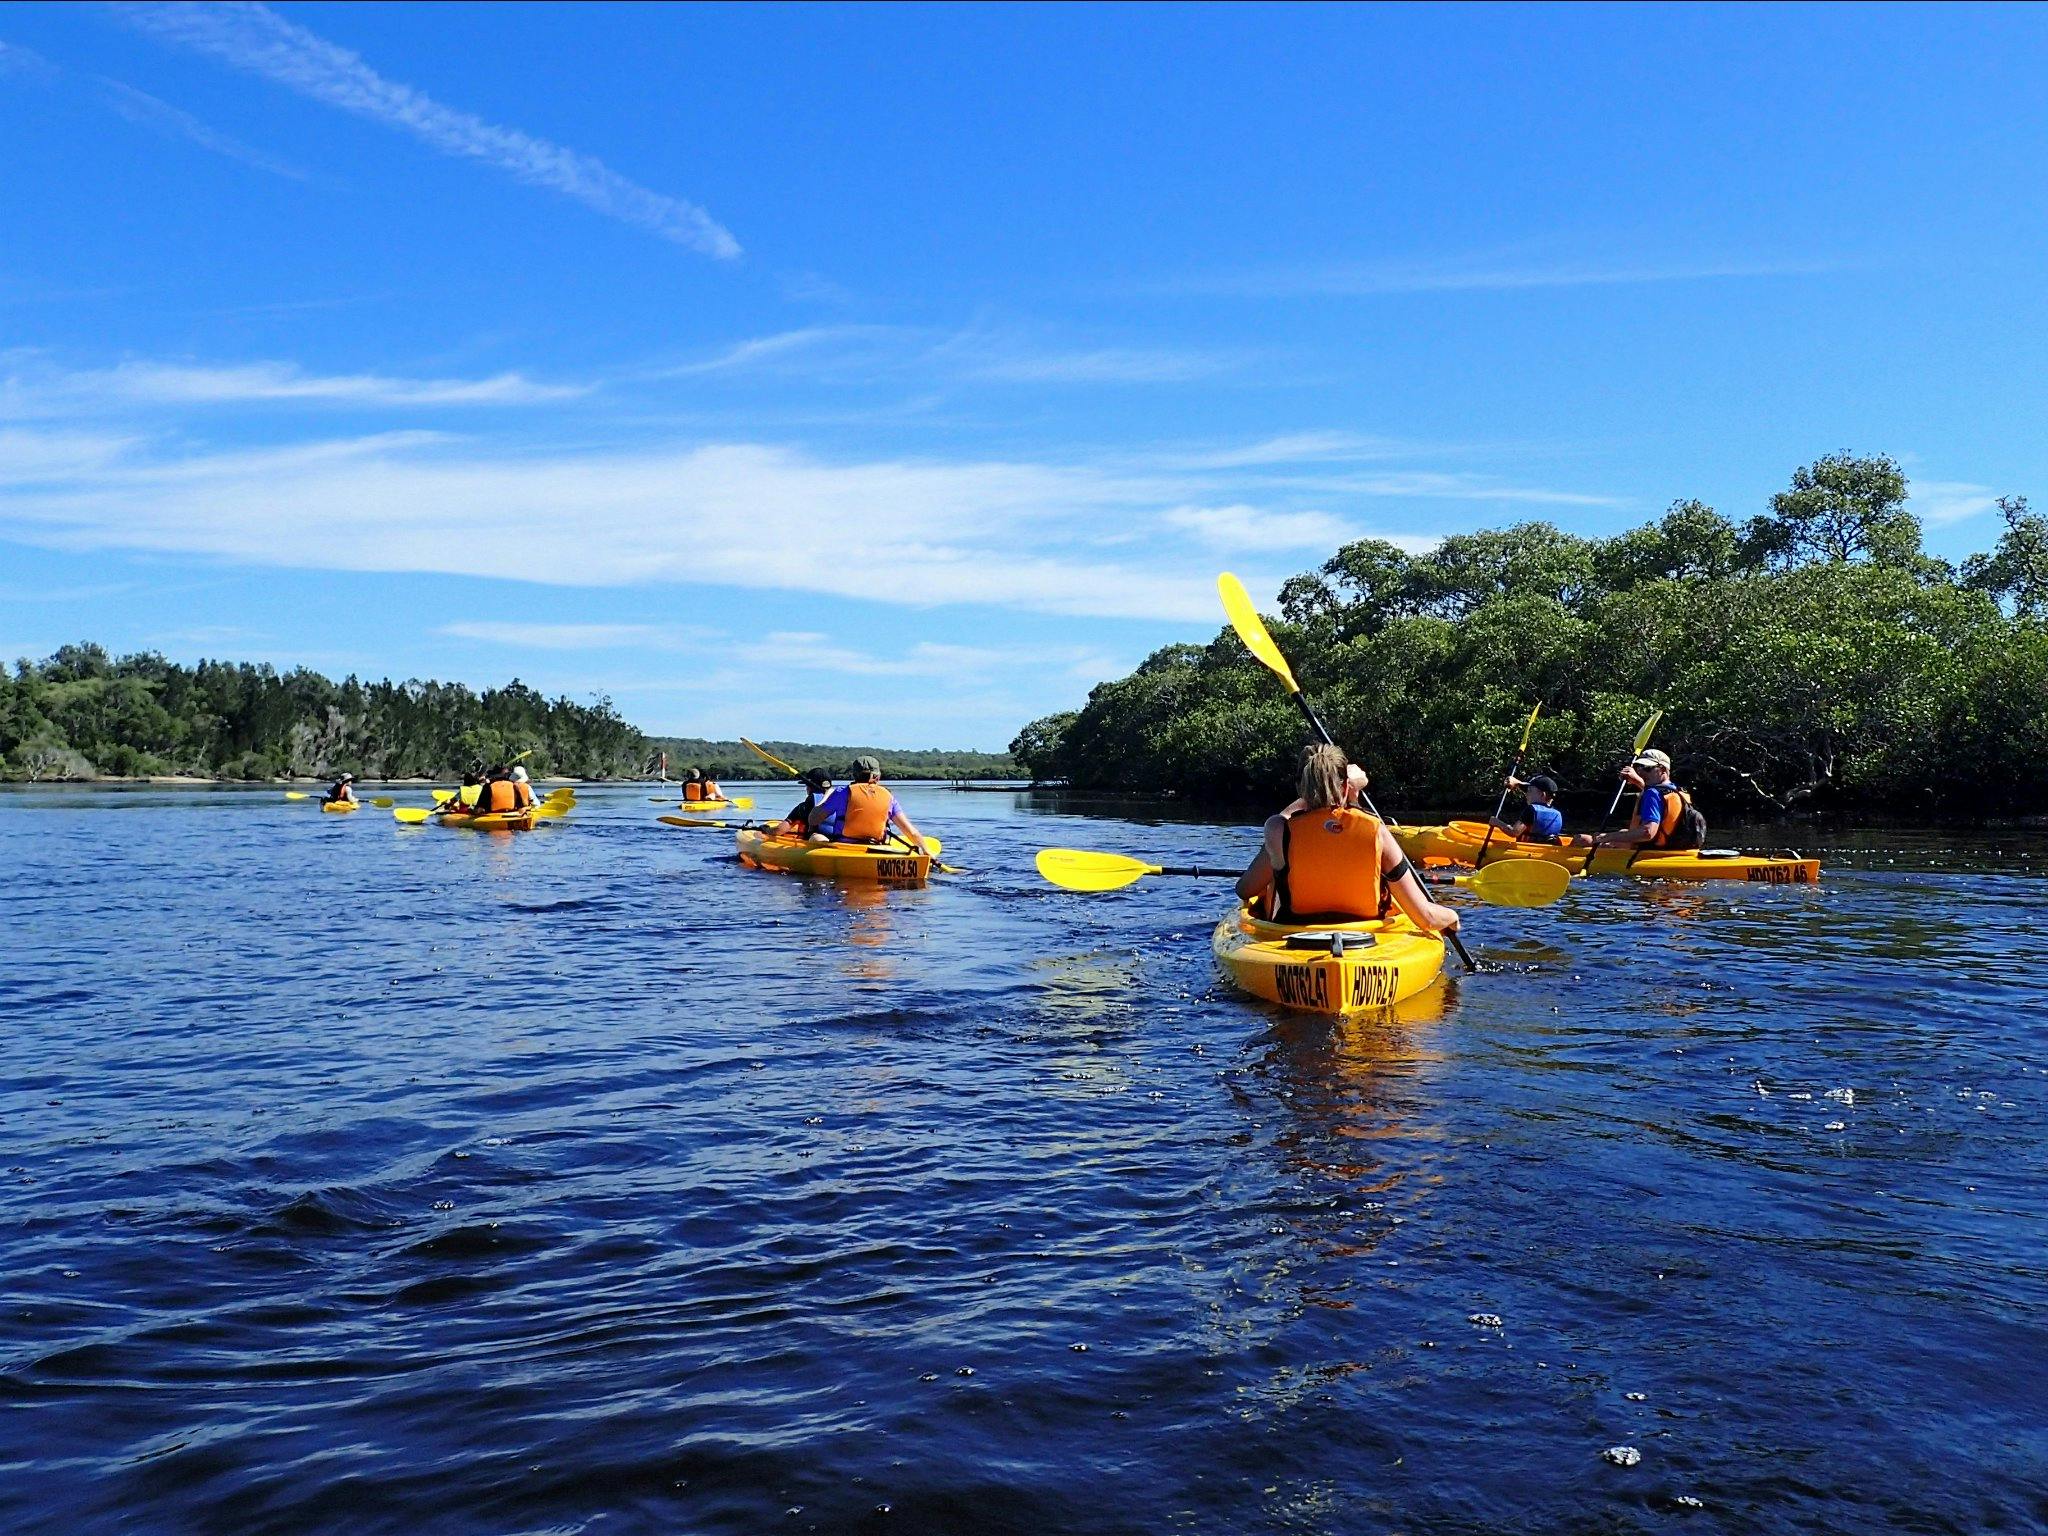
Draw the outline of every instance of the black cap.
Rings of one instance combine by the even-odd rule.
[[[809,787],[816,790],[830,789],[832,783],[832,776],[828,770],[821,768],[813,768],[803,774],[803,782]]]
[[[1548,775],[1539,774],[1524,782],[1528,787],[1540,790],[1553,797],[1558,793],[1558,786],[1556,781]]]

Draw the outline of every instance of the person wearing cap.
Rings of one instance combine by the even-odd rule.
[[[874,844],[883,841],[894,826],[913,848],[923,848],[923,839],[892,795],[880,785],[881,767],[874,757],[864,754],[854,759],[848,783],[834,789],[810,814],[811,841]]]
[[[1648,749],[1621,770],[1622,781],[1640,791],[1635,823],[1626,829],[1598,834],[1585,840],[1595,846],[1677,850],[1702,847],[1705,837],[1705,822],[1689,795],[1672,781],[1670,756],[1659,749]]]
[[[353,788],[354,774],[343,772],[331,786],[325,797],[325,803],[352,803],[355,799]]]
[[[522,765],[515,765],[511,770],[511,778],[514,788],[516,808],[524,808],[532,806],[535,802],[536,798],[530,783],[527,769]]]
[[[1521,791],[1525,802],[1524,810],[1514,819],[1496,819],[1491,823],[1494,828],[1513,837],[1518,841],[1555,845],[1563,840],[1563,817],[1553,804],[1558,788],[1555,779],[1539,774],[1525,781],[1510,775],[1506,780],[1507,789]]]
[[[492,766],[486,775],[477,804],[479,812],[489,814],[503,814],[520,809],[519,789],[508,766],[501,763]]]
[[[818,809],[820,797],[828,794],[833,788],[832,777],[826,769],[813,768],[803,773],[802,780],[806,789],[806,796],[785,817],[780,831],[785,835],[795,837],[808,836],[813,812]]]

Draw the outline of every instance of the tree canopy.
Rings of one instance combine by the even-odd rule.
[[[1273,633],[1337,738],[1372,773],[1381,804],[1435,806],[1490,801],[1531,704],[1544,703],[1528,762],[1575,788],[1604,791],[1633,732],[1653,707],[1667,711],[1656,740],[1676,758],[1676,778],[1723,814],[1755,814],[1802,804],[1914,814],[2040,810],[2033,793],[2048,735],[2048,522],[2015,496],[1999,503],[2006,527],[1995,548],[1957,569],[1923,554],[1904,475],[1892,459],[1840,453],[1801,468],[1765,512],[1739,525],[1697,500],[1678,500],[1659,520],[1608,538],[1580,538],[1541,521],[1454,537],[1417,556],[1378,539],[1355,542],[1283,586]],[[1208,646],[1177,644],[1157,652],[1129,677],[1097,686],[1082,710],[1032,723],[1010,750],[1036,779],[1220,801],[1287,797],[1303,730],[1276,683],[1227,628]]]

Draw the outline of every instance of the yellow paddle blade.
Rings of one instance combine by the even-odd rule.
[[[545,798],[546,802],[556,802],[573,803],[575,799],[575,789],[565,786],[549,792]]]
[[[411,807],[398,807],[393,810],[394,820],[406,824],[417,824],[426,822],[434,813],[430,809]]]
[[[752,797],[740,797],[738,798],[729,798],[727,803],[731,807],[737,809],[752,809],[755,803]]]
[[[392,808],[396,803],[393,797],[375,797],[369,803],[378,808]]]
[[[1122,888],[1149,874],[1158,872],[1158,867],[1130,857],[1102,852],[1060,848],[1040,850],[1035,860],[1038,873],[1049,882],[1068,890],[1098,892]]]
[[[1572,873],[1564,866],[1550,861],[1534,859],[1501,860],[1486,866],[1474,874],[1456,877],[1456,883],[1467,887],[1489,904],[1522,907],[1540,907],[1555,903],[1569,887]]]
[[[744,824],[705,818],[696,818],[677,815],[663,815],[656,819],[663,824],[686,828],[712,828],[737,829]]]
[[[438,803],[447,803],[455,798],[456,791],[441,789],[436,789],[431,792],[434,800]]]
[[[1661,708],[1654,711],[1644,723],[1634,739],[1632,755],[1642,754],[1664,712]]]
[[[312,798],[307,792],[287,791],[284,794],[284,798],[291,801],[300,801]]]
[[[1520,746],[1520,753],[1526,753],[1533,733],[1533,729],[1542,708],[1541,701],[1533,708],[1528,718]]]
[[[531,809],[531,814],[534,819],[543,819],[556,818],[566,815],[573,807],[573,803],[551,799],[535,804]]]
[[[748,738],[740,737],[742,744],[764,760],[794,778],[800,778],[801,774],[798,769],[763,748]]]
[[[1219,575],[1217,585],[1228,619],[1243,642],[1256,658],[1279,676],[1290,693],[1301,692],[1288,663],[1276,645],[1239,579],[1227,572]]]

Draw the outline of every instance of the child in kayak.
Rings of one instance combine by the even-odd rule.
[[[1383,915],[1389,899],[1423,931],[1440,932],[1460,926],[1457,911],[1432,901],[1389,829],[1355,805],[1363,773],[1354,775],[1341,749],[1325,744],[1306,749],[1296,804],[1267,821],[1262,846],[1236,884],[1240,900],[1266,903],[1268,914],[1283,922],[1373,919]]]
[[[841,842],[861,844],[881,843],[895,827],[913,848],[923,849],[923,838],[904,813],[895,797],[880,785],[880,765],[874,757],[862,754],[854,760],[848,783],[834,789],[810,814],[812,843]]]
[[[334,782],[324,798],[325,803],[352,803],[356,798],[353,791],[354,775],[345,772]]]
[[[807,791],[805,798],[788,812],[779,831],[784,836],[803,837],[809,834],[813,814],[819,807],[820,797],[829,794],[833,787],[831,773],[821,768],[814,768],[804,772],[803,781]]]
[[[1554,778],[1539,774],[1525,781],[1510,775],[1505,781],[1509,790],[1521,790],[1525,803],[1523,811],[1514,819],[1496,819],[1491,824],[1495,830],[1508,834],[1518,841],[1545,844],[1557,844],[1564,841],[1562,815],[1553,804],[1558,788]]]

